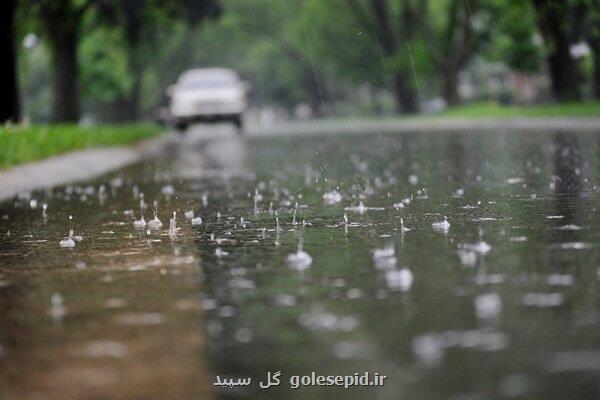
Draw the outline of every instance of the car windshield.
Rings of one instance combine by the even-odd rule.
[[[181,77],[180,83],[181,87],[193,89],[200,88],[213,88],[233,86],[238,81],[234,75],[225,73],[195,73]]]

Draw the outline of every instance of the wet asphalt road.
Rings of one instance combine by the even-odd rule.
[[[451,132],[365,134],[357,132],[242,137],[226,126],[198,128],[155,157],[91,181],[42,192],[25,193],[1,204],[0,274],[0,397],[8,399],[190,399],[194,398],[323,399],[336,395],[346,398],[466,398],[593,399],[600,390],[599,235],[600,132],[522,132],[500,129],[493,134]],[[293,387],[293,376],[362,374],[366,371],[388,376],[385,385],[345,389],[335,386]],[[215,378],[253,378],[250,386],[216,388],[213,383]],[[270,371],[282,371],[282,385],[265,390],[257,384]],[[134,220],[154,218],[153,201],[158,201],[159,229],[134,228]],[[68,248],[58,245],[72,230],[83,238]],[[183,214],[192,210],[203,222],[195,225]],[[169,229],[169,220],[176,211],[176,226]]]

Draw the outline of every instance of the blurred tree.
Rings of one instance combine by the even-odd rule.
[[[94,0],[24,0],[23,3],[29,8],[29,12],[38,16],[45,34],[48,40],[51,53],[51,65],[53,73],[53,120],[59,122],[77,122],[80,116],[79,85],[78,47],[81,36],[81,29],[84,16],[88,9],[94,4]]]
[[[327,100],[327,89],[323,82],[321,70],[310,54],[310,45],[302,42],[307,38],[302,28],[298,26],[298,16],[305,1],[286,2],[265,0],[247,1],[233,0],[225,3],[224,14],[221,22],[210,27],[201,35],[206,35],[206,41],[202,43],[203,50],[197,53],[199,62],[205,64],[223,64],[237,69],[247,78],[254,82],[253,96],[256,101],[271,104],[275,103],[292,111],[295,105],[301,102],[308,102],[316,115],[320,115]]]
[[[278,1],[262,0],[248,1],[233,0],[226,3],[224,26],[227,30],[227,38],[213,38],[220,42],[224,40],[237,43],[231,53],[232,59],[224,61],[236,64],[251,75],[253,79],[261,83],[261,95],[276,101],[290,109],[298,103],[305,101],[309,103],[313,113],[317,116],[323,115],[325,106],[329,100],[329,92],[321,62],[315,58],[314,46],[316,41],[310,27],[304,24],[299,17],[302,13],[305,1]],[[238,60],[241,54],[246,54],[245,61]],[[221,42],[227,47],[227,42]]]
[[[87,115],[98,121],[111,121],[116,122],[126,120],[127,114],[123,109],[123,98],[131,90],[133,78],[129,72],[127,49],[123,44],[123,36],[121,31],[118,27],[106,26],[98,26],[98,22],[95,17],[88,20],[84,27],[85,32],[79,46],[79,63],[81,71],[80,82],[81,107]],[[88,22],[93,22],[96,26],[90,27]]]
[[[585,17],[585,24],[583,24],[583,35],[590,47],[593,62],[592,91],[595,98],[600,100],[600,0],[581,0],[581,6],[582,12]]]
[[[443,95],[449,105],[457,104],[459,76],[474,60],[499,61],[523,73],[538,73],[546,55],[556,99],[578,98],[580,82],[588,76],[579,72],[578,62],[569,52],[570,44],[586,40],[592,52],[579,63],[593,71],[594,94],[600,97],[600,0],[327,0],[273,1],[269,0],[47,0],[5,0],[0,7],[3,29],[11,4],[19,3],[18,17],[19,38],[30,32],[42,32],[43,46],[21,51],[19,71],[24,109],[32,118],[47,119],[51,102],[55,120],[78,120],[81,108],[94,119],[133,119],[165,102],[164,89],[182,70],[199,65],[219,65],[232,67],[254,83],[253,98],[259,103],[280,105],[291,111],[300,103],[309,103],[315,115],[341,111],[345,104],[352,113],[365,104],[364,110],[393,109],[394,99],[400,112],[412,112],[418,109],[420,97]],[[49,101],[48,74],[52,73],[53,100]],[[0,65],[9,66],[10,52],[5,52]],[[222,12],[218,21],[196,24],[219,14],[221,6]],[[1,79],[10,80],[11,74],[3,74]],[[5,40],[8,31],[1,31]],[[382,100],[380,108],[375,99]]]
[[[122,28],[127,66],[126,75],[130,76],[130,83],[124,86],[124,93],[116,101],[121,119],[136,119],[139,115],[140,87],[145,63],[149,57],[156,57],[150,51],[155,45],[153,40],[141,40],[144,35],[154,40],[155,26],[167,24],[174,19],[182,19],[194,24],[206,16],[215,16],[219,10],[217,0],[89,0],[21,0],[29,13],[38,17],[51,54],[51,66],[53,73],[53,120],[74,122],[79,120],[81,107],[79,86],[81,77],[80,58],[80,42],[99,29],[99,18]],[[94,54],[93,58],[103,64],[98,58],[111,52],[97,49],[88,49],[88,55]],[[89,68],[99,72],[95,65],[84,65],[83,68]],[[87,16],[91,16],[91,21],[87,22]],[[144,54],[149,56],[144,60]]]
[[[336,73],[354,83],[372,88],[391,89],[395,96],[398,111],[410,113],[418,111],[417,86],[418,55],[422,54],[416,26],[423,10],[421,5],[412,0],[332,0],[328,2],[309,0],[300,14],[300,26],[305,30],[319,39],[312,42],[314,50],[318,55],[319,62],[329,64]]]
[[[493,0],[491,4],[492,15],[496,22],[489,21],[491,46],[486,56],[495,61],[503,62],[511,68],[524,73],[534,73],[540,70],[542,59],[541,47],[536,41],[536,15],[531,3],[520,0]]]
[[[464,68],[474,55],[480,53],[484,44],[488,41],[490,34],[491,10],[487,2],[476,0],[444,0],[440,1],[430,0],[421,4],[429,4],[428,15],[421,18],[419,26],[426,34],[431,54],[436,65],[439,69],[442,80],[444,98],[449,106],[457,105],[460,101],[458,92],[459,72]]]
[[[411,0],[402,0],[397,3],[387,0],[346,0],[346,5],[361,27],[367,32],[372,33],[373,47],[381,50],[381,56],[386,59],[385,63],[391,70],[394,91],[400,112],[411,113],[418,111],[418,103],[413,55],[411,53],[411,42],[416,39],[419,27],[419,22],[423,21],[424,3]]]
[[[356,82],[367,82],[383,88],[392,87],[401,111],[416,111],[417,105],[418,77],[426,77],[428,81],[439,77],[442,84],[443,93],[448,105],[458,104],[458,78],[460,70],[480,51],[490,37],[489,21],[492,14],[488,3],[475,0],[432,0],[416,2],[408,0],[391,1],[373,0],[364,1],[356,0],[333,1],[325,3],[316,0],[311,3],[310,23],[316,24],[319,34],[325,38],[321,41],[320,51],[324,59],[330,59],[337,69]],[[334,18],[341,22],[335,25],[330,22]]]
[[[393,85],[389,68],[378,46],[373,45],[377,42],[373,32],[365,31],[361,22],[350,11],[344,0],[333,0],[326,3],[319,0],[308,0],[302,10],[298,13],[297,30],[297,36],[302,35],[309,38],[301,42],[304,53],[310,53],[318,60],[320,69],[330,69],[338,80],[345,80],[354,85],[361,86],[366,85],[375,99],[378,89],[385,89]],[[375,112],[381,112],[376,106]]]
[[[218,16],[220,12],[220,7],[217,0],[169,0],[165,1],[155,0],[104,0],[102,8],[104,19],[122,28],[127,58],[128,73],[131,78],[131,84],[129,89],[116,104],[120,114],[120,119],[136,120],[140,115],[140,101],[142,77],[145,65],[149,62],[149,58],[157,56],[151,51],[155,46],[154,41],[158,39],[156,27],[170,23],[174,20],[181,20],[193,25],[208,17],[213,18]]]
[[[577,64],[570,52],[570,31],[573,27],[570,20],[573,2],[569,0],[532,0],[536,13],[539,30],[545,41],[552,91],[555,99],[560,101],[579,100],[581,96],[581,75]]]
[[[16,9],[16,0],[3,0],[0,6],[0,52],[2,56],[0,63],[0,125],[6,121],[17,122],[20,118],[20,111],[17,86],[16,61],[15,41],[16,37],[15,19]]]

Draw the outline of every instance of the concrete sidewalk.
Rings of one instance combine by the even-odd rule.
[[[87,149],[67,153],[42,160],[14,167],[6,171],[0,171],[0,200],[8,199],[22,192],[53,187],[79,181],[83,181],[113,171],[140,160],[157,152],[173,139],[173,135],[165,135],[146,140],[132,146]]]

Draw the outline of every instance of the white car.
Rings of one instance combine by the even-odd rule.
[[[240,79],[239,75],[234,70],[223,68],[205,68],[203,69],[194,69],[183,72],[175,85],[171,85],[166,92],[170,98],[170,113],[177,129],[183,132],[192,122],[207,122],[230,121],[241,131],[242,125],[242,116],[248,105],[247,98],[248,84]]]

